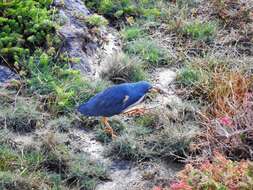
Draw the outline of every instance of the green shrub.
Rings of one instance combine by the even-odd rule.
[[[189,36],[192,38],[196,40],[202,40],[206,41],[207,40],[211,40],[215,35],[217,30],[217,26],[216,23],[212,22],[205,22],[203,23],[197,20],[194,21],[189,23],[185,25],[182,29],[183,34],[187,35],[185,36]]]
[[[127,55],[123,54],[118,54],[107,60],[107,69],[101,72],[101,77],[104,79],[109,80],[115,83],[130,82],[136,82],[140,81],[145,80],[147,75],[143,68],[143,64],[141,60],[139,58],[135,57],[128,57]]]
[[[25,0],[27,1],[19,0],[13,1],[6,1],[0,2],[0,25],[1,29],[0,34],[0,54],[8,61],[9,59],[12,63],[14,59],[16,62],[15,66],[19,69],[18,61],[21,56],[23,57],[34,51],[36,48],[41,47],[45,44],[50,35],[54,31],[54,27],[50,15],[49,6],[52,2],[52,0]]]
[[[108,25],[108,22],[104,17],[97,14],[94,14],[90,16],[85,19],[85,20],[89,25],[93,26],[97,26],[97,27],[101,26],[105,26]]]
[[[117,1],[111,0],[84,0],[88,8],[92,9],[96,11],[100,14],[102,14],[110,18],[122,18],[125,16],[137,16],[152,17],[156,17],[160,16],[160,10],[156,7],[157,1],[151,0],[143,0],[139,1],[129,0],[115,0]]]
[[[168,64],[169,62],[169,58],[165,49],[160,47],[159,46],[156,42],[151,40],[147,38],[142,38],[144,39],[139,39],[135,41],[127,43],[124,48],[124,49],[128,54],[138,56],[143,60],[151,65],[155,66]]]

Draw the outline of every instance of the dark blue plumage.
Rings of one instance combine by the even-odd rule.
[[[133,105],[142,99],[148,91],[152,88],[151,84],[145,81],[140,81],[142,82],[132,83],[126,83],[118,85],[113,86],[99,93],[93,97],[87,102],[79,106],[78,111],[84,115],[89,116],[97,116],[110,117],[121,113],[125,110]]]

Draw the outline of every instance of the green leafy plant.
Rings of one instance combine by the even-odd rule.
[[[149,0],[134,1],[132,0],[115,0],[117,1],[109,0],[85,0],[86,5],[91,9],[95,10],[99,13],[111,18],[122,18],[125,16],[134,16],[155,17],[159,17],[161,13],[160,14],[160,9],[156,8],[157,1]]]
[[[108,25],[108,22],[104,17],[97,14],[94,14],[90,16],[85,19],[85,20],[89,25],[93,26],[97,26],[97,27],[101,26],[105,26]]]
[[[27,81],[29,88],[30,92],[39,94],[44,95],[47,100],[47,106],[53,113],[65,112],[74,108],[75,104],[85,101],[106,87],[106,83],[102,81],[91,82],[83,76],[81,75],[79,71],[71,69],[66,65],[63,62],[62,65],[53,63],[53,59],[47,53],[37,52],[34,56],[30,57],[27,67],[30,73],[30,76]]]
[[[15,59],[15,64],[16,68],[20,68],[19,61],[20,57],[31,54],[37,47],[42,47],[50,36],[54,31],[54,27],[50,16],[51,12],[48,10],[49,6],[52,2],[52,0],[25,0],[27,1],[19,0],[13,1],[4,1],[0,2],[0,25],[1,29],[0,34],[0,53],[4,58],[5,60],[13,62]]]

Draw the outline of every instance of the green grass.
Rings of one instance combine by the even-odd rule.
[[[217,24],[213,22],[200,22],[199,20],[195,20],[195,21],[188,23],[184,26],[183,26],[182,30],[183,34],[192,38],[193,39],[197,40],[201,40],[206,41],[211,40],[215,37],[217,30]]]
[[[186,86],[191,86],[196,84],[200,79],[200,72],[197,70],[193,68],[187,67],[182,69],[181,69],[177,77],[177,80],[182,84]]]
[[[148,38],[142,38],[131,42],[127,43],[124,48],[124,51],[130,55],[138,56],[145,62],[147,62],[147,65],[144,66],[156,66],[169,64],[169,58],[167,53],[165,49],[159,46],[158,43]]]
[[[132,26],[134,27],[126,27],[121,31],[121,35],[124,41],[131,41],[144,36],[145,34],[145,33],[141,27],[137,26]]]
[[[46,189],[82,189],[93,190],[99,182],[108,179],[106,168],[102,164],[90,159],[86,154],[74,154],[66,147],[59,142],[50,135],[46,138],[41,140],[41,144],[39,147],[33,146],[22,149],[14,148],[7,143],[9,141],[2,142],[0,149],[0,182],[0,189],[25,189],[29,190],[36,189],[40,189],[40,187],[46,187]]]

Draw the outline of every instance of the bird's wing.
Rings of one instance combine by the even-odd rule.
[[[106,109],[104,108],[109,108],[117,110],[121,110],[122,111],[127,108],[131,105],[137,102],[142,96],[143,95],[137,95],[133,96],[130,91],[122,91],[114,94],[110,94],[104,93],[106,94],[101,95],[100,102],[99,100],[96,106],[97,108]]]

